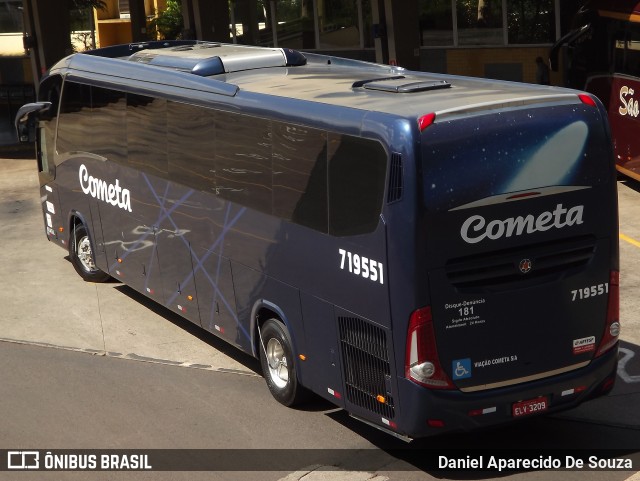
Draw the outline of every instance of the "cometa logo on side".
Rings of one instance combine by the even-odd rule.
[[[89,175],[87,167],[83,164],[79,167],[79,181],[83,192],[87,195],[125,210],[132,213],[131,204],[131,195],[129,190],[120,186],[118,178],[115,180],[115,184],[111,184],[101,179]]]

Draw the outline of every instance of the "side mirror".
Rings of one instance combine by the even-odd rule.
[[[39,113],[47,111],[52,106],[51,102],[43,101],[23,105],[18,111],[15,118],[15,126],[19,141],[23,143],[34,142],[36,135],[36,123]]]

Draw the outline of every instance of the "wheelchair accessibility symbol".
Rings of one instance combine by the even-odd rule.
[[[471,358],[466,359],[454,360],[452,364],[452,376],[453,380],[463,379],[472,377],[471,370]]]

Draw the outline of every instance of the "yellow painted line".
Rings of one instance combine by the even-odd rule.
[[[629,243],[639,248],[640,248],[640,241],[634,239],[622,233],[619,233],[619,237],[620,239]]]

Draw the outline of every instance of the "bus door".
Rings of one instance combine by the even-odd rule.
[[[38,113],[38,125],[36,133],[36,151],[39,175],[40,193],[46,233],[49,240],[60,243],[66,238],[63,234],[66,224],[66,220],[60,211],[59,193],[52,185],[55,175],[54,154],[55,134],[62,81],[60,76],[54,75],[45,79],[40,86],[40,98],[52,104],[48,108]]]

